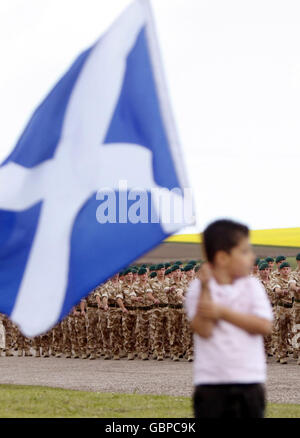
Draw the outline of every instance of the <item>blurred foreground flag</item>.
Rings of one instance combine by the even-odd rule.
[[[92,47],[81,54],[36,110],[15,148],[0,168],[0,311],[10,316],[26,336],[35,336],[48,330],[67,314],[74,305],[94,288],[174,232],[193,223],[193,213],[182,212],[182,206],[190,204],[190,196],[164,84],[149,5],[146,0],[136,0]]]

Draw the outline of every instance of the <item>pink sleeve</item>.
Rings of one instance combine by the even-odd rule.
[[[201,292],[201,286],[200,281],[199,279],[195,279],[189,285],[185,300],[185,309],[188,317],[191,321],[194,317],[196,312],[196,308],[199,296]]]
[[[266,292],[264,288],[258,279],[254,278],[250,278],[249,281],[250,281],[251,301],[251,313],[262,318],[268,319],[268,320],[272,321],[273,319],[272,307]]]

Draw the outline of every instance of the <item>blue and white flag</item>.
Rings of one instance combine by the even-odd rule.
[[[0,311],[8,315],[28,337],[44,333],[62,319],[81,298],[121,269],[191,221],[183,217],[180,221],[163,220],[164,205],[152,189],[172,190],[171,198],[176,202],[183,200],[183,190],[188,186],[165,89],[148,0],[136,0],[95,44],[80,55],[36,110],[11,154],[0,167]],[[109,201],[113,201],[111,220],[108,220]],[[137,195],[138,189],[151,195],[146,198]]]

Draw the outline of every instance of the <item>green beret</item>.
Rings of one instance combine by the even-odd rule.
[[[173,265],[171,269],[173,270],[171,271],[174,271],[180,269],[181,269],[179,265],[175,264],[176,265]]]
[[[119,274],[119,276],[123,276],[124,275],[124,271],[120,271]]]
[[[173,264],[180,265],[183,263],[181,261],[177,261]]]
[[[259,269],[260,271],[263,270],[268,269],[269,267],[268,263],[267,262],[263,262],[259,265]]]
[[[169,268],[165,271],[165,275],[167,275],[171,273],[172,273],[172,269],[170,268]]]
[[[266,257],[265,260],[267,263],[272,262],[274,262],[274,259],[271,257]]]
[[[123,275],[127,275],[129,273],[133,271],[129,268],[127,269],[123,272]]]
[[[185,266],[184,269],[185,272],[189,271],[194,269],[194,265],[191,265],[189,264]]]
[[[156,266],[156,270],[159,270],[164,268],[165,267],[164,264],[159,264]]]
[[[151,278],[153,278],[157,276],[157,273],[155,272],[151,272],[150,277]]]
[[[147,273],[147,269],[143,267],[141,267],[138,272],[138,275],[142,275]]]
[[[287,262],[283,262],[279,267],[279,269],[285,268],[286,267],[290,267],[290,264]]]
[[[276,263],[278,263],[282,261],[286,260],[286,257],[282,255],[280,255],[276,257]]]
[[[179,268],[183,273],[185,269],[183,268]]]
[[[191,260],[187,263],[190,265],[195,265],[198,263],[194,260]]]
[[[256,257],[258,258],[255,259],[254,266],[258,266],[260,262],[260,258]]]
[[[156,265],[151,265],[149,269],[150,271],[151,272],[156,270]]]
[[[165,263],[164,266],[166,268],[168,268],[172,265],[169,263]]]
[[[296,260],[299,261],[300,259],[300,254],[299,252],[296,256]]]

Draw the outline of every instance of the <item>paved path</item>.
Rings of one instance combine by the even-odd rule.
[[[10,384],[37,385],[89,391],[131,393],[158,394],[190,396],[192,392],[192,370],[193,364],[184,361],[174,362],[168,359],[162,362],[137,360],[131,361],[124,359],[117,361],[106,361],[99,359],[93,361],[79,359],[22,357],[0,357],[0,384]],[[268,364],[267,396],[269,401],[277,403],[300,403],[300,367],[292,358],[287,365],[276,364],[272,357]]]

